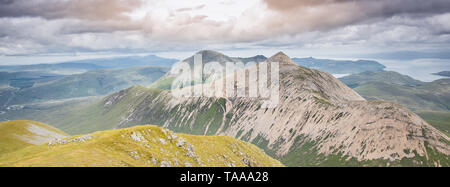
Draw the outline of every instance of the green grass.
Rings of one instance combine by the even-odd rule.
[[[445,134],[450,137],[450,112],[442,111],[417,111],[415,112],[431,125],[433,126],[444,133]]]
[[[171,89],[172,84],[175,79],[175,77],[163,77],[153,83],[149,86],[150,88],[166,90],[171,90],[172,88]]]
[[[12,121],[0,122],[0,155],[18,150],[33,145],[33,144],[26,141],[22,138],[34,139],[32,138],[48,138],[46,137],[41,137],[28,130],[27,127],[31,125],[34,125],[56,133],[64,136],[68,135],[63,132],[59,130],[42,123],[37,122],[33,121],[21,120],[16,121]]]
[[[0,156],[0,166],[100,166],[161,166],[163,161],[170,162],[171,166],[184,166],[188,163],[193,166],[211,166],[215,167],[224,166],[284,166],[280,163],[267,155],[256,146],[230,137],[222,136],[202,136],[182,134],[176,134],[162,128],[150,125],[131,127],[130,128],[92,133],[92,138],[84,142],[73,142],[64,144],[32,146],[10,153]],[[188,156],[188,146],[192,146],[195,156]],[[179,147],[176,143],[183,139],[187,144]],[[67,140],[86,136],[81,135],[67,138]],[[133,139],[132,135],[140,136],[139,140]],[[165,144],[160,140],[164,140]]]

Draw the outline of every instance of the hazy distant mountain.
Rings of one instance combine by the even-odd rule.
[[[370,100],[380,100],[397,102],[413,110],[450,110],[450,79],[442,79],[427,83],[416,80],[408,76],[393,72],[388,71],[386,72],[379,72],[375,73],[371,72],[366,72],[354,75],[352,75],[340,78],[344,83],[351,87],[363,97]]]
[[[379,72],[386,68],[385,66],[375,61],[365,60],[350,61],[348,60],[337,60],[321,59],[317,59],[310,57],[308,58],[293,58],[292,60],[298,64],[305,67],[315,69],[326,72],[332,74],[354,74],[368,71],[371,72]]]
[[[266,57],[262,55],[258,55],[253,57],[231,57],[227,56],[222,53],[216,51],[208,50],[203,50],[196,53],[197,54],[201,54],[202,56],[202,63],[217,62],[223,64],[227,62],[242,62],[245,64],[249,62],[253,62],[258,63],[267,60],[267,58]],[[195,55],[192,56],[184,60],[182,61],[187,63],[192,64],[194,63],[194,57]]]
[[[31,87],[27,87],[19,89],[15,88],[4,89],[0,89],[0,106],[5,107],[18,104],[22,104],[37,101],[69,98],[102,95],[108,94],[135,85],[148,85],[163,76],[169,69],[164,67],[131,67],[133,68],[117,69],[105,69],[93,70],[85,73],[70,75],[58,78],[54,80],[35,84]]]
[[[436,73],[432,73],[435,75],[443,76],[446,77],[450,77],[450,71],[443,71]]]
[[[360,58],[382,59],[399,60],[405,60],[426,59],[450,59],[450,55],[448,51],[429,52],[419,51],[394,51],[392,52],[387,52],[357,55],[356,56]]]
[[[0,72],[0,89],[9,88],[27,88],[31,87],[35,84],[37,83],[41,83],[51,81],[61,77],[63,76],[59,75],[46,73],[34,72],[29,72],[25,71],[23,72]]]
[[[175,63],[179,61],[176,59],[172,59],[159,57],[154,55],[149,55],[147,56],[133,56],[123,57],[107,58],[91,59],[69,62],[72,63],[93,64],[102,68],[123,68],[143,66],[153,66],[170,67]]]
[[[12,66],[0,66],[0,71],[12,72],[23,71],[30,71],[42,73],[46,73],[67,75],[83,73],[92,70],[102,69],[117,68],[125,68],[143,66],[153,66],[170,67],[179,60],[173,59],[169,59],[160,57],[153,55],[149,55],[147,56],[137,56],[121,57],[107,58],[91,59],[75,61],[59,63],[49,64],[20,65]]]
[[[71,133],[83,133],[115,128],[122,128],[142,124],[155,124],[179,132],[211,135],[215,134],[231,136],[256,144],[270,155],[281,160],[285,164],[291,166],[437,166],[449,166],[450,139],[409,110],[395,103],[376,101],[367,101],[351,89],[330,74],[298,66],[282,53],[278,53],[267,60],[267,63],[280,63],[280,103],[273,109],[262,108],[259,98],[241,97],[224,98],[220,97],[196,97],[174,98],[169,91],[156,90],[139,87],[133,87],[108,96],[98,102],[72,109],[62,110],[54,114],[53,124]]]
[[[392,71],[382,71],[380,72],[365,72],[358,74],[351,75],[339,78],[339,80],[340,80],[350,87],[353,88],[357,87],[363,84],[365,84],[371,82],[383,82],[383,83],[399,85],[406,86],[419,86],[426,83],[412,78],[406,75],[403,75],[399,73]]]

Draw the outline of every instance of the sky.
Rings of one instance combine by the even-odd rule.
[[[38,60],[52,57],[56,59],[66,57],[79,58],[83,57],[134,54],[153,54],[181,59],[190,56],[193,52],[205,49],[218,50],[234,56],[253,56],[259,54],[268,56],[282,50],[292,57],[303,57],[362,58],[366,57],[379,58],[385,56],[394,58],[410,57],[413,53],[417,59],[422,57],[450,59],[450,0],[257,0],[70,0],[0,0],[0,64],[38,63],[46,60]]]

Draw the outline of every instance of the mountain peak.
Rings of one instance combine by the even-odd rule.
[[[197,54],[208,55],[225,55],[221,53],[216,51],[210,50],[202,50],[198,52],[197,53]]]
[[[197,54],[201,54],[202,56],[202,61],[203,63],[214,62],[220,62],[218,63],[225,62],[233,62],[233,59],[219,52],[211,50],[202,50],[196,53]],[[184,60],[185,62],[192,63],[194,62],[194,55]]]
[[[278,63],[283,64],[298,65],[292,61],[291,58],[284,53],[280,51],[280,52],[277,53],[268,59],[268,62],[280,62]]]

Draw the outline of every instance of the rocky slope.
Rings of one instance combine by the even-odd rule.
[[[203,97],[173,98],[169,91],[154,90],[141,87],[134,87],[111,95],[100,102],[85,108],[86,113],[71,116],[79,119],[73,128],[82,129],[121,128],[141,124],[152,123],[179,132],[198,134],[216,134],[232,136],[256,144],[272,156],[278,158],[285,164],[291,166],[358,166],[362,165],[366,166],[450,166],[449,156],[450,152],[449,138],[425,122],[418,116],[407,109],[394,103],[373,101],[369,102],[338,80],[329,74],[299,66],[281,52],[266,60],[270,63],[280,63],[280,105],[271,109],[261,108],[260,99],[244,97],[218,98]]]
[[[165,129],[155,126],[147,125],[124,129],[98,132],[86,135],[82,135],[65,138],[55,139],[43,145],[27,147],[21,150],[8,154],[0,155],[0,166],[90,166],[146,166],[169,167],[225,166],[229,167],[240,166],[262,167],[260,166],[283,166],[281,163],[268,156],[256,146],[250,144],[230,137],[220,136],[199,136],[193,135],[177,134]]]
[[[69,136],[63,132],[56,129],[45,124],[33,121],[19,120],[17,121],[12,121],[0,122],[0,155],[22,149],[29,146],[42,144],[56,138],[61,138]]]

